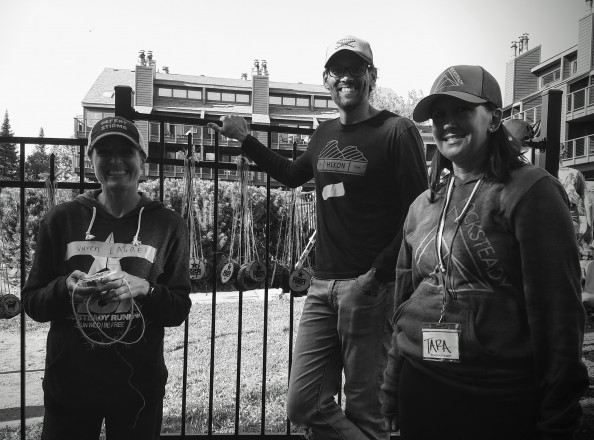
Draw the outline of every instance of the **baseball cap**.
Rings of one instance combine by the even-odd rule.
[[[443,71],[435,81],[428,96],[420,100],[413,111],[413,119],[417,122],[423,122],[430,119],[430,113],[431,107],[436,99],[443,95],[451,96],[472,103],[481,104],[489,102],[498,108],[502,108],[502,96],[499,84],[492,75],[480,66],[460,65],[450,67]]]
[[[327,47],[324,67],[328,67],[333,57],[338,53],[345,50],[354,52],[366,62],[373,66],[373,55],[370,46],[368,42],[355,36],[348,35],[339,39],[331,45]]]
[[[124,118],[116,116],[110,116],[102,119],[95,124],[89,135],[87,153],[90,156],[92,150],[98,141],[109,136],[120,136],[130,141],[143,155],[145,159],[148,155],[146,145],[144,139],[138,130],[135,124]]]

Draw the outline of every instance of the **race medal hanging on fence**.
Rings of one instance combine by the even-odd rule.
[[[20,299],[16,296],[12,294],[8,293],[0,296],[0,319],[10,319],[20,314],[22,307]]]
[[[260,261],[254,261],[248,264],[248,270],[247,275],[248,273],[249,278],[259,283],[264,281],[266,277],[266,266]]]
[[[224,285],[236,279],[240,267],[237,262],[230,259],[223,259],[219,264],[217,268],[218,275],[220,280]]]
[[[242,154],[237,157],[238,190],[236,197],[233,201],[233,219],[229,255],[231,262],[233,255],[237,255],[237,260],[240,264],[235,281],[236,287],[242,291],[256,289],[266,278],[266,265],[261,262],[258,256],[257,246],[253,226],[252,197],[249,186],[250,172],[248,159]],[[226,274],[233,273],[228,265],[224,270]]]
[[[253,290],[259,286],[260,282],[254,280],[249,277],[248,272],[248,264],[243,264],[240,268],[238,272],[237,277],[235,281],[237,288],[242,291]]]
[[[200,231],[200,209],[197,202],[197,197],[194,185],[196,180],[195,172],[196,158],[194,152],[194,146],[192,140],[192,134],[188,133],[188,147],[186,156],[184,159],[184,172],[182,190],[182,216],[186,219],[189,235],[190,252],[189,271],[191,281],[196,282],[209,279],[212,272],[212,268],[208,261],[203,257],[202,243]]]
[[[4,259],[4,256],[7,255],[7,250],[3,233],[0,229],[0,319],[10,319],[19,315],[22,309],[22,304],[19,298],[15,295],[11,293],[11,289],[17,291],[16,286],[11,286],[9,276],[9,268],[7,263]],[[2,213],[0,211],[0,222],[1,218]]]
[[[203,279],[205,277],[206,271],[205,261],[201,259],[191,258],[190,261],[190,265],[189,269],[190,279],[195,281]]]
[[[289,280],[289,286],[292,291],[299,293],[307,291],[311,284],[311,280],[312,276],[309,270],[305,268],[295,269],[290,275]]]
[[[306,247],[302,253],[295,267],[295,270],[291,274],[289,278],[289,285],[292,291],[298,294],[302,294],[308,290],[311,284],[312,275],[310,271],[302,266],[315,243],[316,230],[314,231],[310,238]]]

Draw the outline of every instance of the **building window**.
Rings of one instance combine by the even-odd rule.
[[[190,90],[192,89],[188,90],[188,98],[191,99],[197,99],[201,100],[202,98],[202,91],[200,90]]]
[[[221,93],[219,92],[207,91],[207,100],[212,101],[221,101]]]
[[[545,75],[541,78],[541,87],[545,87],[549,84],[560,79],[560,69],[557,69]]]
[[[161,97],[172,97],[172,89],[168,88],[158,88],[158,96]]]
[[[296,105],[302,107],[309,107],[310,103],[310,100],[307,98],[297,98],[296,101]]]
[[[575,60],[571,62],[571,73],[574,74],[577,72],[577,60]]]
[[[235,102],[235,94],[233,93],[221,93],[221,99],[222,101],[231,102]]]
[[[236,101],[240,103],[249,103],[250,101],[250,95],[248,94],[237,93],[236,96]]]
[[[187,98],[187,91],[184,89],[173,89],[173,97],[176,98]]]
[[[269,104],[272,105],[282,105],[282,97],[278,96],[270,96],[269,99]]]
[[[328,100],[326,99],[315,98],[314,101],[314,106],[317,108],[327,108],[328,104]]]
[[[288,106],[295,106],[296,104],[296,98],[292,97],[283,97],[282,99],[283,101],[283,105]]]
[[[87,127],[91,129],[98,121],[102,119],[103,115],[101,112],[86,111],[86,121]]]

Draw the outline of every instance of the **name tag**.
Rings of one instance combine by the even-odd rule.
[[[422,329],[423,339],[422,337],[423,347],[423,359],[426,360],[448,362],[460,362],[459,338],[461,329],[460,324],[454,323],[423,323]]]

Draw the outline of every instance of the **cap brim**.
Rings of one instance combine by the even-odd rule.
[[[335,56],[344,52],[351,52],[357,55],[364,61],[372,65],[373,64],[372,60],[368,59],[355,50],[344,48],[333,53],[326,61],[324,68],[327,68]]]
[[[130,142],[135,148],[141,152],[141,154],[146,155],[142,147],[131,137],[123,133],[116,132],[107,133],[101,134],[95,138],[92,144],[90,144],[87,150],[87,154],[90,155],[90,153],[96,144],[101,140],[106,138],[110,136],[119,136],[124,138]]]
[[[438,92],[421,99],[416,106],[413,112],[413,120],[416,122],[425,122],[431,118],[430,114],[432,106],[436,100],[443,96],[450,96],[461,100],[467,102],[478,104],[487,103],[488,101],[484,99],[468,93],[455,91],[449,91],[445,92]]]

